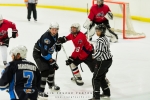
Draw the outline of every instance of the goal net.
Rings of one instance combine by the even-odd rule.
[[[144,38],[146,37],[144,33],[137,32],[135,31],[133,26],[131,17],[130,12],[130,8],[129,3],[125,2],[110,0],[104,0],[104,3],[108,5],[114,16],[114,17],[113,21],[110,21],[110,24],[113,30],[117,33],[122,33],[123,39],[137,39]],[[92,0],[92,5],[96,4],[97,3],[96,0]]]

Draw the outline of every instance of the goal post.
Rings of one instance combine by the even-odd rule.
[[[110,8],[110,9],[114,15],[115,16],[122,18],[118,21],[118,23],[121,23],[121,27],[117,28],[119,27],[112,27],[113,30],[118,33],[122,33],[123,39],[137,39],[144,38],[146,37],[144,33],[139,33],[135,31],[133,26],[131,17],[130,13],[130,9],[129,4],[128,2],[115,1],[111,0],[104,0],[104,1]],[[96,0],[92,0],[92,5],[96,4]],[[117,20],[115,21],[117,22]]]

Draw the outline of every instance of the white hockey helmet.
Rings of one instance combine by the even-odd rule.
[[[56,22],[51,22],[49,28],[58,28],[59,30],[59,24]]]
[[[73,27],[77,28],[77,31],[80,31],[81,28],[79,23],[74,23],[70,26]]]
[[[104,2],[104,0],[97,0],[97,4],[100,8],[103,4]]]
[[[27,52],[27,48],[25,46],[21,45],[20,45],[18,46],[17,46],[11,49],[9,54],[11,55],[15,55],[15,56],[19,53],[21,57],[22,58],[26,58]]]
[[[2,14],[0,14],[0,20],[3,20]]]

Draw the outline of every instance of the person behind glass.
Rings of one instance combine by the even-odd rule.
[[[106,29],[106,27],[102,24],[98,25],[97,25],[95,29],[96,31],[96,33],[98,37],[95,50],[94,54],[92,54],[93,59],[96,59],[97,61],[97,63],[95,67],[93,76],[92,80],[93,92],[93,98],[88,100],[100,100],[100,97],[109,98],[111,94],[110,95],[110,90],[108,85],[105,79],[107,73],[109,69],[112,64],[112,56],[110,52],[110,44],[108,40],[105,35]],[[100,96],[100,86],[103,92]]]
[[[37,14],[36,7],[38,0],[24,0],[25,4],[26,2],[27,9],[27,13],[28,11],[27,18],[29,22],[31,18],[31,13],[33,10],[33,17],[36,22],[37,20]]]

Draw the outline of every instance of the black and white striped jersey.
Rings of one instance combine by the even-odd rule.
[[[107,60],[111,58],[112,58],[112,56],[110,50],[110,44],[107,38],[105,37],[107,36],[101,36],[103,37],[99,37],[97,40],[96,45],[95,52],[96,53],[92,54],[93,58],[97,59],[99,61]]]

